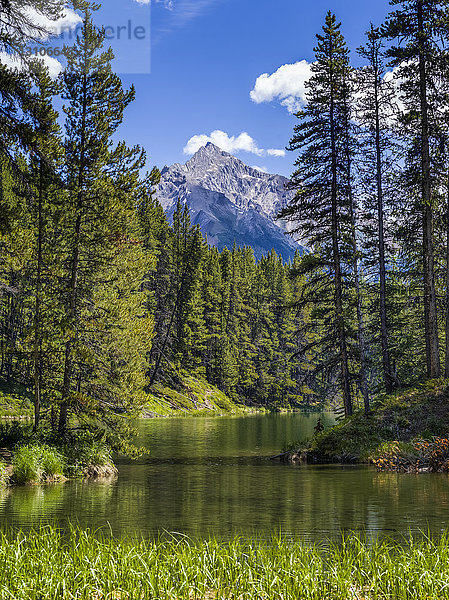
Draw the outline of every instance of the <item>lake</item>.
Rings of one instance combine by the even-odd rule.
[[[449,527],[449,476],[445,474],[422,474],[418,475],[379,473],[372,467],[328,465],[308,466],[286,465],[268,460],[287,444],[305,439],[312,434],[318,418],[317,414],[282,414],[235,417],[157,419],[139,421],[139,443],[150,448],[152,454],[137,461],[119,460],[119,478],[108,481],[72,481],[56,485],[20,487],[0,491],[0,524],[26,528],[48,522],[65,526],[69,522],[92,528],[102,527],[118,536],[133,535],[155,536],[165,531],[183,533],[193,537],[217,536],[225,539],[237,534],[269,538],[276,530],[287,536],[300,536],[309,541],[340,537],[340,532],[352,530],[366,532],[370,538],[385,534],[398,537],[423,530],[437,533]],[[320,416],[327,426],[333,422],[332,415],[326,414]]]

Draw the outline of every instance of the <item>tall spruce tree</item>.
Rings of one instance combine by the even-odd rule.
[[[50,350],[45,347],[52,338],[51,333],[58,308],[62,309],[54,292],[56,275],[60,267],[58,250],[62,253],[59,236],[57,232],[58,212],[60,213],[62,204],[60,198],[64,198],[62,183],[58,175],[61,167],[63,157],[61,131],[57,121],[58,115],[53,108],[54,98],[60,87],[53,81],[44,67],[35,70],[39,101],[37,108],[36,139],[37,152],[31,156],[31,178],[34,185],[33,190],[32,215],[34,219],[35,247],[31,278],[34,282],[34,294],[35,298],[33,330],[34,425],[37,430],[40,425],[42,397],[44,381],[51,382],[51,374],[54,370],[52,354],[57,356],[58,352],[53,343]]]
[[[347,275],[353,251],[350,242],[351,216],[347,182],[347,164],[345,152],[347,129],[345,99],[345,89],[349,68],[349,53],[335,16],[330,11],[326,17],[323,33],[317,36],[318,42],[315,52],[316,59],[312,65],[312,77],[308,83],[306,108],[297,114],[300,121],[295,130],[289,149],[293,151],[301,151],[289,186],[296,191],[294,199],[280,215],[293,221],[312,252],[303,259],[299,271],[309,277],[310,293],[304,295],[305,303],[325,306],[333,311],[326,318],[324,335],[318,344],[328,347],[332,362],[339,365],[341,390],[345,414],[349,416],[353,411],[351,380],[349,368],[349,340],[350,334],[347,311],[348,294],[350,286]]]
[[[409,150],[410,174],[415,170],[416,176],[410,178],[411,185],[415,184],[420,199],[419,208],[421,216],[423,292],[425,341],[426,349],[427,374],[431,377],[439,377],[441,373],[439,345],[437,299],[435,280],[434,233],[434,208],[435,196],[432,190],[432,182],[435,175],[432,153],[437,129],[436,122],[438,118],[438,104],[435,97],[431,100],[432,93],[439,88],[438,81],[441,76],[441,55],[448,38],[448,5],[447,1],[427,0],[391,0],[391,4],[398,7],[388,17],[382,31],[386,39],[400,41],[388,49],[387,54],[391,60],[390,64],[397,69],[405,110],[402,120],[403,125],[409,135]]]
[[[362,156],[360,162],[360,176],[364,199],[363,229],[365,250],[364,260],[368,268],[374,269],[375,279],[379,281],[379,292],[376,304],[379,317],[383,380],[386,391],[390,393],[400,383],[392,367],[387,300],[387,261],[391,253],[388,236],[391,244],[392,231],[388,231],[387,207],[393,205],[394,190],[392,182],[398,156],[398,148],[393,131],[397,120],[397,105],[395,88],[391,78],[387,78],[384,65],[385,51],[379,30],[372,25],[367,34],[367,44],[358,49],[359,54],[364,58],[367,64],[358,70],[357,76],[358,82],[357,98],[358,108],[357,116],[361,127],[361,138]]]
[[[113,147],[112,138],[121,122],[126,107],[134,99],[134,89],[124,92],[120,79],[111,69],[112,50],[103,51],[104,32],[97,30],[92,21],[92,7],[83,0],[78,0],[74,6],[83,12],[83,27],[69,56],[63,79],[64,110],[66,114],[65,173],[68,196],[64,226],[67,244],[64,297],[65,301],[63,377],[59,418],[59,431],[66,431],[70,411],[100,419],[112,430],[115,412],[121,407],[132,413],[133,407],[145,385],[146,359],[152,336],[152,317],[144,312],[148,293],[142,289],[142,282],[149,266],[141,244],[135,208],[138,192],[138,172],[144,162],[140,149],[128,149],[123,144]]]

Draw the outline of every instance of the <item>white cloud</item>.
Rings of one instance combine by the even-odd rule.
[[[65,8],[60,18],[54,22],[31,7],[27,7],[24,12],[30,21],[36,24],[39,28],[38,32],[29,31],[31,35],[38,35],[44,41],[48,40],[50,37],[57,36],[73,30],[82,23],[82,17],[69,8]]]
[[[237,136],[231,136],[221,130],[214,130],[210,135],[202,134],[196,135],[190,138],[183,150],[186,155],[191,155],[210,142],[221,148],[223,150],[230,153],[236,153],[241,151],[245,151],[262,157],[266,155],[280,157],[285,155],[285,150],[273,149],[265,150],[258,147],[257,143],[247,132],[243,132]]]
[[[259,171],[263,173],[269,173],[268,167],[262,166],[253,165],[252,168]]]
[[[153,0],[154,4],[162,8],[167,9],[164,16],[160,19],[161,21],[157,26],[153,35],[153,43],[157,43],[164,36],[183,27],[196,18],[200,17],[208,10],[222,0]],[[147,3],[146,0],[134,0],[142,4]]]
[[[277,100],[292,114],[296,112],[306,104],[306,82],[311,78],[311,64],[303,60],[296,63],[283,65],[272,74],[264,73],[257,78],[254,88],[250,93],[251,100],[258,104]]]
[[[32,7],[28,6],[23,6],[23,14],[26,20],[25,34],[31,38],[39,39],[43,42],[49,41],[52,37],[56,37],[74,30],[78,26],[82,23],[82,18],[75,12],[69,8],[65,8],[59,20],[53,21]],[[29,64],[24,62],[18,56],[0,52],[0,62],[9,68],[21,71],[29,68]],[[38,60],[45,65],[48,69],[50,77],[55,78],[59,75],[63,68],[62,64],[54,58],[45,54],[44,56],[33,57],[33,60]]]
[[[7,66],[9,69],[21,71],[29,68],[29,65],[24,63],[18,56],[5,53],[6,52],[0,52],[0,63]],[[52,79],[56,79],[61,72],[63,68],[62,64],[54,58],[44,55],[33,59],[43,63],[48,68],[49,74]]]
[[[155,4],[163,4],[164,8],[171,11],[174,7],[174,0],[154,0]],[[137,3],[146,5],[151,4],[151,0],[135,0]]]
[[[272,74],[264,73],[257,78],[254,88],[250,93],[251,100],[258,104],[276,100],[292,114],[296,113],[307,104],[306,94],[307,90],[306,84],[312,75],[311,64],[303,60],[293,64],[284,64]],[[400,76],[401,69],[406,63],[384,73],[385,82],[391,84],[395,93],[394,101],[398,110],[403,113],[406,111],[401,90],[402,80]],[[265,152],[271,156],[285,156],[286,152],[282,150],[270,149]]]
[[[269,156],[278,157],[285,157],[286,155],[286,151],[283,149],[269,149],[266,151]]]

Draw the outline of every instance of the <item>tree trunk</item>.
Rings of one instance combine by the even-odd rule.
[[[337,181],[338,183],[336,138],[335,125],[335,113],[334,84],[331,70],[330,125],[331,137],[332,169],[331,198],[332,240],[333,259],[334,265],[335,313],[338,339],[339,340],[341,375],[341,381],[345,416],[351,416],[353,412],[351,388],[350,381],[345,323],[344,322],[341,264],[339,243],[338,210],[337,206],[338,196]]]
[[[377,196],[378,228],[379,256],[380,318],[381,330],[381,340],[383,371],[384,384],[387,393],[391,393],[393,390],[397,381],[392,371],[389,344],[387,316],[386,268],[385,247],[384,208],[383,190],[382,169],[382,157],[380,133],[379,79],[377,65],[375,65],[374,90],[376,139],[375,143],[376,147],[376,174]]]
[[[73,343],[72,338],[67,341],[65,347],[65,354],[64,373],[62,401],[60,412],[58,428],[61,434],[66,430],[71,383],[73,371],[73,366],[72,349]],[[69,313],[70,321],[73,327],[76,316],[76,301],[78,282],[80,249],[81,215],[79,214],[76,221],[75,232],[75,239],[72,259],[71,274],[69,293]]]
[[[445,320],[445,377],[449,379],[449,174],[448,172],[447,189],[446,194],[447,198],[446,219],[446,288],[445,299],[446,303]]]
[[[351,218],[352,222],[352,240],[354,256],[353,263],[353,272],[355,287],[357,302],[358,339],[361,360],[360,377],[360,386],[364,402],[365,415],[370,412],[370,401],[368,383],[367,377],[368,373],[368,364],[365,340],[365,329],[363,313],[363,304],[360,287],[360,283],[358,253],[356,234],[354,208],[351,209],[352,214]]]
[[[360,387],[363,397],[365,414],[368,414],[370,410],[370,401],[367,376],[368,372],[368,364],[365,340],[365,330],[363,314],[363,303],[361,294],[360,283],[356,221],[356,209],[354,199],[352,181],[352,165],[350,147],[350,117],[347,97],[345,97],[345,105],[347,119],[346,126],[346,146],[347,178],[348,194],[350,206],[351,230],[351,239],[353,254],[353,261],[352,265],[356,297],[358,330],[358,341],[361,361],[360,372]]]
[[[441,374],[441,369],[439,351],[438,324],[434,266],[433,215],[431,191],[431,168],[429,138],[428,104],[427,99],[427,71],[425,55],[426,34],[424,30],[422,0],[419,0],[417,10],[419,45],[419,72],[420,90],[421,130],[422,194],[423,216],[423,269],[424,291],[424,306],[426,349],[427,368],[428,376],[432,378],[438,378]]]
[[[41,302],[42,280],[42,272],[43,258],[42,254],[43,222],[43,163],[41,158],[39,166],[39,174],[40,180],[39,184],[38,207],[38,227],[37,250],[37,266],[35,307],[34,330],[34,429],[38,430],[40,422],[41,398],[42,363],[41,350],[42,343],[41,326]]]

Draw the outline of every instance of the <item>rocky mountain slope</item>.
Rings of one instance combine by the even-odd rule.
[[[287,179],[279,175],[268,174],[246,165],[242,161],[223,151],[211,142],[197,151],[185,165],[175,164],[162,170],[161,181],[157,189],[157,196],[171,219],[178,199],[189,206],[193,223],[199,224],[204,234],[207,234],[209,243],[221,249],[225,246],[232,247],[234,242],[238,245],[247,245],[253,248],[257,257],[270,252],[272,248],[286,260],[291,259],[297,249],[302,249],[291,237],[285,234],[285,225],[275,218],[281,208],[286,205],[291,194],[286,188]]]

